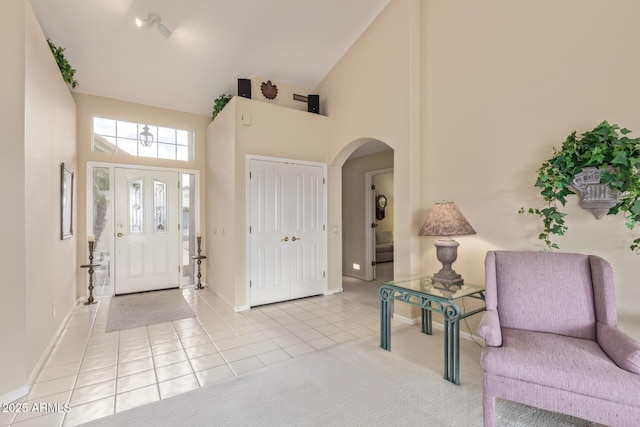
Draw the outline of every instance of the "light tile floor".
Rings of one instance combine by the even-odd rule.
[[[51,406],[38,412],[0,413],[0,426],[72,426],[203,387],[218,381],[271,365],[334,345],[379,333],[379,309],[375,304],[360,302],[357,293],[346,292],[329,296],[319,296],[259,307],[237,314],[206,288],[202,290],[186,289],[182,292],[197,317],[108,333],[105,329],[110,298],[100,299],[98,304],[90,306],[78,305],[28,395],[17,402],[30,409],[45,402]],[[64,411],[64,404],[71,406],[69,412]]]

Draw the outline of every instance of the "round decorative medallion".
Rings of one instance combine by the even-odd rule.
[[[265,98],[269,99],[271,100],[276,98],[278,91],[277,86],[273,84],[269,79],[266,83],[262,81],[261,87],[261,91]]]

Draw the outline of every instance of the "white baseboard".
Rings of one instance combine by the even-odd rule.
[[[227,307],[231,308],[235,312],[239,312],[248,310],[251,308],[250,305],[235,306],[218,291],[219,290],[213,289],[209,289],[212,293],[218,297]]]
[[[31,373],[27,380],[28,384],[34,384],[39,374],[50,355],[50,354],[67,324],[78,304],[87,300],[87,297],[80,296],[72,306],[59,326],[57,330],[49,342],[38,361],[31,372]]]
[[[20,387],[2,395],[0,395],[0,404],[8,404],[17,400],[25,396],[29,393],[30,389],[30,385],[22,385]]]
[[[367,281],[366,276],[364,275],[360,275],[346,272],[342,274],[345,276],[346,276],[358,279],[363,281]]]
[[[414,325],[421,321],[421,319],[419,318],[413,318],[415,319],[410,318],[394,313],[392,316],[393,319],[401,323],[410,325]]]
[[[415,325],[421,323],[421,318],[409,318],[394,313],[392,318],[400,323],[410,325]],[[460,332],[460,337],[466,340],[480,342],[484,346],[484,339],[476,335],[470,333],[461,329]],[[443,332],[444,328],[444,324],[437,322],[432,322],[432,327]]]
[[[240,306],[233,306],[234,312],[239,312],[246,311],[251,309],[251,306],[249,305],[244,305]]]
[[[326,296],[332,295],[336,293],[340,293],[343,292],[343,288],[337,288],[335,289],[329,289],[323,294]]]

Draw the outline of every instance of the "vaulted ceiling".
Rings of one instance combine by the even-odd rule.
[[[65,56],[77,71],[75,77],[79,84],[75,91],[209,116],[215,98],[222,93],[236,94],[237,79],[259,76],[313,90],[387,4],[389,0],[85,0],[30,0],[45,35],[55,44],[65,48]],[[156,28],[142,29],[135,26],[135,18],[146,18],[155,13],[172,33],[167,39]]]

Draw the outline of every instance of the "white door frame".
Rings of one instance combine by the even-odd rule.
[[[249,232],[251,213],[250,211],[251,207],[250,199],[251,195],[251,183],[249,178],[250,164],[251,160],[258,160],[275,162],[280,163],[289,163],[301,165],[307,165],[319,167],[323,168],[323,174],[326,181],[327,173],[327,164],[325,163],[292,159],[246,154],[245,157],[245,179],[246,183],[245,196],[246,203],[245,222],[246,237],[245,244],[245,276],[246,308],[251,307],[251,291],[250,287],[251,269],[251,262],[250,255],[251,251],[250,242],[251,236]],[[327,222],[328,214],[327,191],[328,185],[324,185],[323,194],[324,200],[323,239],[324,249],[322,270],[327,271],[328,248],[327,235]],[[324,294],[327,294],[328,280],[325,274]]]
[[[376,279],[376,269],[373,263],[375,260],[375,227],[370,226],[375,222],[374,210],[375,212],[375,206],[374,191],[372,191],[373,180],[375,176],[394,172],[394,168],[388,168],[371,171],[365,173],[365,205],[364,209],[365,223],[365,281],[371,281]]]
[[[108,213],[111,219],[115,219],[114,200],[115,168],[151,170],[175,172],[179,172],[179,178],[182,186],[182,174],[192,174],[195,178],[196,191],[194,204],[195,210],[195,224],[196,230],[200,230],[200,171],[193,169],[146,166],[133,164],[103,162],[87,161],[85,170],[86,188],[86,214],[85,227],[87,236],[92,234],[93,202],[93,167],[102,167],[109,168],[110,189],[109,192],[111,202]],[[110,269],[109,273],[111,280],[110,286],[111,296],[115,294],[115,288],[113,284],[115,261],[110,264]],[[111,248],[115,248],[115,237],[113,233],[109,236]],[[180,288],[191,286],[182,282],[182,273],[180,276]],[[182,219],[182,215],[178,214],[178,219],[181,229],[183,228]],[[179,201],[179,212],[181,212],[182,202],[182,197],[178,197]],[[88,296],[88,282],[86,285]],[[182,266],[181,260],[179,265]]]

